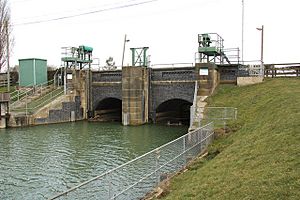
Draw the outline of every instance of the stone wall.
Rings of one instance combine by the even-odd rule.
[[[195,72],[194,67],[189,67],[191,68],[179,68],[173,69],[175,68],[165,69],[152,69],[151,72],[151,81],[161,81],[184,80],[195,80]]]
[[[92,105],[92,110],[95,110],[100,102],[105,99],[107,98],[111,98],[122,99],[122,83],[121,85],[122,77],[122,72],[123,71],[120,70],[116,71],[109,71],[93,72],[92,75],[91,99],[92,102],[91,107]]]
[[[155,121],[156,110],[158,106],[166,101],[174,99],[181,99],[193,103],[194,91],[196,77],[195,70],[192,66],[191,68],[187,68],[165,69],[156,69],[151,71],[151,82],[150,91],[149,114],[149,118]]]
[[[92,82],[109,82],[122,81],[122,71],[101,71],[99,72],[93,72],[92,75]]]
[[[73,111],[75,114],[75,121],[84,119],[83,118],[83,110],[81,106],[80,96],[75,96],[75,101],[73,102],[62,102],[62,108],[60,109],[50,109],[49,112],[48,117],[44,118],[35,118],[34,120],[34,124],[56,123],[64,122],[68,122],[72,121],[71,118],[71,112]]]
[[[153,69],[147,68],[147,73],[140,74],[131,80],[131,87],[134,88],[140,86],[143,88],[143,94],[136,93],[135,97],[144,96],[145,98],[140,99],[140,103],[144,104],[150,108],[145,107],[145,111],[144,112],[149,116],[144,119],[149,118],[154,119],[156,108],[162,103],[169,100],[174,99],[181,99],[193,103],[194,92],[195,86],[195,80],[197,80],[197,77],[194,66],[189,68],[179,68],[157,69]],[[125,83],[124,79],[122,83],[122,71],[107,71],[103,72],[93,72],[92,79],[92,87],[91,96],[93,108],[95,110],[99,103],[101,101],[107,98],[114,98],[119,99],[124,101],[124,91],[122,91],[123,84]],[[137,81],[142,78],[145,79],[144,85],[141,85],[142,81]],[[148,86],[146,83],[146,78],[150,78],[151,82],[150,81]],[[149,87],[148,91],[144,90]],[[149,98],[145,97],[149,94]]]
[[[122,100],[122,87],[121,83],[117,84],[108,84],[110,83],[104,84],[99,84],[93,83],[92,85],[92,89],[91,93],[92,97],[92,108],[95,110],[97,107],[100,101],[101,101],[107,98],[114,98]]]

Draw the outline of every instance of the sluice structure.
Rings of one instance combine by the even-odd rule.
[[[151,66],[148,53],[150,47],[131,48],[132,66],[121,67],[123,69],[111,68],[100,71],[92,71],[91,66],[93,62],[93,48],[83,45],[76,47],[62,47],[62,66],[54,72],[53,79],[45,83],[26,87],[11,95],[10,108],[9,126],[19,126],[65,122],[86,119],[97,121],[118,121],[125,125],[141,125],[149,122],[173,125],[190,124],[192,129],[200,126],[199,121],[203,112],[200,108],[206,105],[205,100],[207,96],[211,95],[219,84],[232,84],[252,82],[257,82],[256,79],[262,80],[262,76],[252,77],[248,67],[239,61],[239,49],[224,49],[224,39],[216,33],[198,34],[198,46],[194,64],[173,64],[169,67],[165,65],[159,66],[155,65]]]

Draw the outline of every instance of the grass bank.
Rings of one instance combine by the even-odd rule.
[[[261,84],[249,86],[241,87],[226,85],[220,86],[215,94],[209,100],[209,106],[230,106],[238,108],[238,120],[229,124],[231,132],[227,134],[220,135],[209,149],[209,153],[206,158],[197,160],[190,166],[188,171],[172,179],[166,193],[165,199],[263,199],[300,199],[300,78],[283,78],[281,79],[268,79]]]

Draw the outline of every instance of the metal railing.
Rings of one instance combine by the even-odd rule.
[[[216,128],[218,128],[223,127],[225,130],[227,122],[231,120],[236,120],[237,118],[238,111],[237,108],[231,107],[203,107],[197,109],[202,109],[202,118],[200,118],[200,120],[199,125],[204,124],[208,122],[213,122]]]
[[[262,61],[255,60],[253,61],[243,61],[243,64],[239,66],[238,73],[239,73],[238,75],[243,77],[244,76],[253,76],[255,77],[262,76],[263,78],[264,74],[264,65],[260,62]]]
[[[54,82],[54,80],[51,80],[37,85],[35,86],[29,85],[20,89],[16,90],[11,93],[10,92],[11,100],[10,106],[13,107],[20,101],[24,100],[27,97],[38,93],[42,95],[43,89],[44,91],[46,87],[51,87],[51,86],[55,87]]]
[[[58,87],[50,92],[31,102],[28,102],[29,95],[28,97],[27,92],[23,98],[22,98],[24,101],[23,105],[19,107],[15,107],[13,106],[11,107],[11,111],[16,112],[23,112],[27,115],[28,114],[32,114],[45,105],[49,103],[56,98],[64,93],[63,89],[60,87]]]
[[[149,152],[126,163],[78,185],[49,199],[52,200],[61,198],[66,199],[141,199],[149,192],[153,190],[160,182],[181,169],[186,166],[189,161],[205,151],[208,146],[212,141],[214,136],[213,123],[210,123],[170,142]]]
[[[153,64],[149,67],[154,68],[181,68],[190,67],[194,67],[194,63],[167,63],[163,64]]]

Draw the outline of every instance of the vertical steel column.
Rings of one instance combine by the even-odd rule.
[[[146,53],[148,48],[146,47],[144,47],[143,50],[143,66],[147,66],[146,62],[147,64],[147,58]]]
[[[131,48],[132,54],[132,66],[135,66],[135,50],[136,52],[135,48]]]
[[[10,65],[9,61],[10,57],[9,52],[9,41],[8,26],[8,20],[6,20],[6,36],[7,42],[6,40],[7,44],[7,53],[6,51],[7,55],[7,90],[9,93],[10,89]]]

